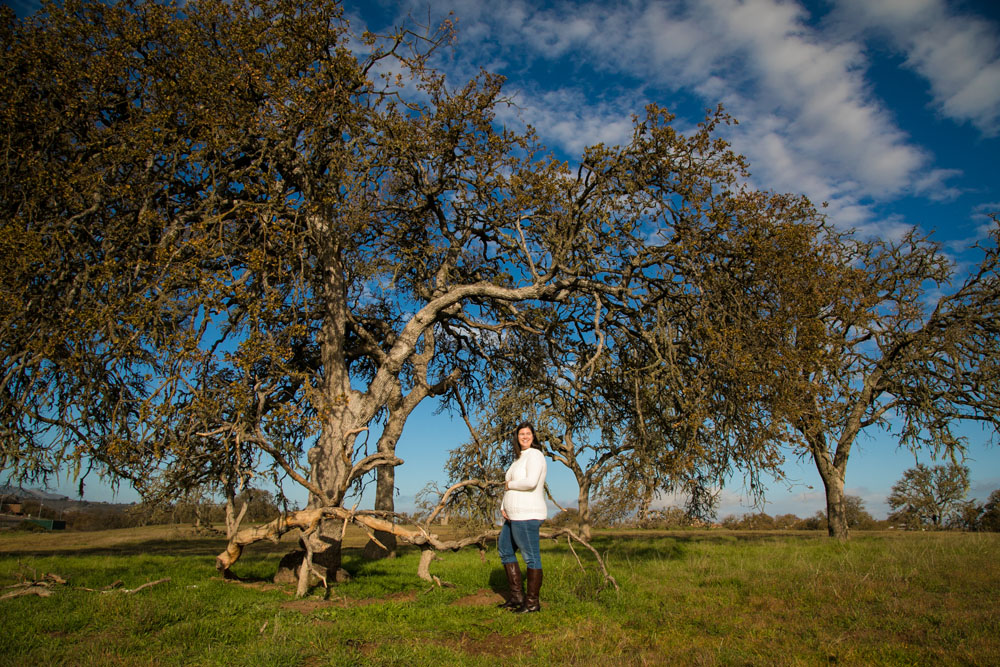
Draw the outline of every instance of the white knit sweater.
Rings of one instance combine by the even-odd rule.
[[[544,521],[547,517],[547,508],[544,497],[544,487],[547,468],[545,457],[540,450],[532,448],[523,451],[517,460],[508,468],[505,478],[508,485],[501,506],[510,520],[515,521],[538,519]]]

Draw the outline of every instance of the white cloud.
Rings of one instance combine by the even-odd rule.
[[[523,36],[525,40],[531,48],[540,53],[545,52],[549,58],[561,56],[571,49],[577,48],[595,35],[595,26],[589,19],[580,16],[574,17],[552,17],[543,15],[536,20],[528,22],[522,26]]]
[[[448,66],[468,74],[471,62],[507,63],[501,73],[511,74],[523,120],[536,127],[543,142],[572,156],[591,143],[617,143],[628,138],[628,115],[640,112],[647,98],[670,104],[670,91],[695,92],[708,108],[721,100],[741,124],[727,133],[735,148],[749,158],[756,187],[807,194],[815,203],[829,202],[828,215],[840,227],[878,228],[886,222],[874,213],[873,203],[916,194],[936,200],[952,200],[960,192],[946,183],[957,172],[933,168],[931,153],[909,139],[867,81],[868,63],[859,31],[844,31],[842,21],[814,27],[801,4],[784,0],[641,0],[609,6],[599,2],[563,2],[540,9],[525,0],[506,1],[501,12],[484,0],[437,1],[434,6],[454,8],[460,24],[459,61],[451,60]],[[942,99],[941,109],[986,109],[991,87],[989,75],[972,86],[971,74],[960,74],[983,63],[958,45],[946,47],[914,37],[911,61],[930,73],[950,62],[953,93]],[[927,22],[949,16],[939,0],[883,0],[868,11],[866,22],[944,33]],[[536,81],[519,76],[535,66],[618,75],[622,90],[601,90],[569,73],[561,80]],[[981,30],[983,22],[950,20],[947,35],[973,37],[988,53],[990,41]],[[934,75],[939,89],[946,90],[944,74]],[[842,7],[851,8],[865,0],[841,0]]]
[[[954,199],[961,195],[961,189],[947,185],[946,181],[961,175],[961,171],[952,169],[934,169],[920,176],[914,184],[914,189],[919,193],[934,201],[946,201]]]
[[[975,207],[971,216],[972,227],[968,235],[951,239],[945,242],[945,247],[953,256],[957,271],[960,275],[973,269],[977,265],[981,257],[979,253],[970,253],[970,251],[977,243],[982,244],[989,236],[996,225],[989,216],[992,213],[1000,213],[1000,202],[985,202]]]
[[[888,35],[893,45],[906,55],[906,65],[928,80],[934,105],[945,116],[961,122],[969,122],[989,138],[1000,134],[1000,30],[995,23],[970,15],[957,13],[943,0],[898,0],[874,2],[870,0],[839,0],[837,18],[851,29]]]
[[[895,124],[884,106],[872,96],[863,75],[861,52],[855,43],[832,41],[803,23],[804,16],[798,5],[770,0],[711,0],[703,5],[709,12],[702,20],[720,34],[719,39],[742,64],[731,68],[727,78],[730,93],[727,98],[730,110],[741,120],[741,133],[753,134],[762,118],[772,125],[776,117],[782,125],[771,128],[770,143],[781,142],[789,159],[778,165],[753,152],[752,140],[747,154],[754,169],[771,187],[804,192],[818,200],[816,182],[826,183],[825,189],[862,197],[888,198],[905,192],[916,175],[930,161],[924,151],[912,145]],[[802,182],[814,181],[814,188],[804,188]]]
[[[1000,201],[994,202],[985,202],[978,205],[975,210],[975,215],[980,218],[987,218],[991,214],[1000,214]],[[983,224],[988,228],[992,223],[987,222]]]
[[[554,91],[532,93],[524,90],[517,95],[515,108],[498,109],[498,119],[508,123],[526,123],[535,128],[546,144],[556,144],[572,155],[581,155],[586,147],[600,143],[615,145],[626,143],[630,138],[633,126],[629,111],[618,105],[603,104],[591,102],[579,90],[563,89]]]

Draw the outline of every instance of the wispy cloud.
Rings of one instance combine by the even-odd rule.
[[[590,101],[580,90],[563,88],[551,91],[520,91],[515,100],[515,106],[498,109],[498,118],[509,123],[525,123],[535,128],[547,145],[555,144],[571,155],[580,156],[586,147],[601,143],[608,145],[618,145],[626,143],[630,138],[633,126],[630,116],[623,112],[620,105]]]
[[[829,202],[827,213],[839,226],[878,229],[902,226],[876,216],[874,204],[912,195],[939,201],[953,199],[961,192],[949,183],[961,174],[957,170],[936,168],[929,151],[910,140],[869,82],[864,26],[881,26],[897,37],[915,71],[929,79],[941,111],[958,120],[970,119],[986,131],[995,124],[1000,86],[992,84],[996,48],[985,21],[949,14],[940,0],[888,0],[871,5],[882,9],[857,10],[867,0],[840,0],[833,19],[816,25],[801,4],[784,0],[637,0],[629,3],[565,2],[538,7],[524,0],[509,0],[500,12],[487,0],[440,0],[431,6],[454,10],[460,26],[460,45],[447,65],[466,75],[475,65],[499,64],[517,90],[521,120],[535,126],[544,142],[573,156],[588,144],[626,140],[631,116],[650,100],[669,104],[672,93],[694,94],[707,108],[721,102],[741,123],[727,135],[736,149],[749,158],[756,187],[803,193],[816,202]],[[969,38],[983,51],[977,58],[953,43]],[[536,70],[553,71],[561,67],[567,74],[542,80],[532,77]],[[607,80],[613,74],[616,90],[602,89],[593,79]],[[860,23],[846,29],[843,17],[854,11]],[[426,12],[427,3],[415,1],[403,9]],[[934,38],[949,38],[939,45]]]
[[[850,31],[888,37],[891,44],[905,55],[905,65],[924,77],[929,84],[934,106],[945,116],[960,122],[969,122],[985,135],[991,137],[1000,135],[1000,31],[995,23],[967,14],[960,13],[941,0],[839,0],[836,15],[838,21]]]

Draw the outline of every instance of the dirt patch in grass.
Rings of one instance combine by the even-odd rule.
[[[282,584],[276,584],[271,582],[259,580],[245,580],[231,579],[227,582],[240,586],[262,591],[277,591],[289,594],[293,594],[293,589],[289,586]]]
[[[478,591],[470,595],[460,598],[450,604],[457,606],[486,606],[495,605],[503,602],[504,598],[494,591],[487,589],[479,589]]]
[[[313,598],[290,600],[279,605],[284,609],[298,611],[307,615],[317,610],[333,607],[340,608],[346,608],[359,607],[390,602],[411,602],[417,599],[418,591],[403,591],[386,596],[377,598],[355,599],[344,597],[333,599],[319,599]],[[488,589],[480,589],[474,593],[455,600],[451,604],[455,606],[480,606],[489,607],[494,606],[504,601],[503,597],[497,593]],[[261,583],[247,585],[264,590],[287,589],[283,587]]]
[[[378,598],[355,599],[345,598],[338,603],[343,606],[365,606],[373,604],[379,604],[387,602],[411,602],[417,599],[418,591],[403,591],[401,592],[392,594],[384,597]]]
[[[307,616],[317,610],[327,608],[334,606],[343,606],[334,601],[307,599],[298,599],[291,601],[285,602],[280,605],[282,609],[297,611]]]
[[[479,656],[485,655],[496,656],[502,658],[529,657],[533,656],[532,642],[534,638],[529,632],[523,632],[518,635],[510,636],[497,633],[491,633],[483,637],[473,637],[464,632],[459,638],[452,640],[439,640],[435,643],[467,654]]]

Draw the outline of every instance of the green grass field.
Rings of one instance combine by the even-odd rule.
[[[602,588],[599,569],[585,550],[577,549],[585,572],[565,542],[543,542],[544,581],[541,614],[516,615],[494,608],[506,583],[494,549],[482,560],[475,549],[443,554],[430,569],[451,587],[433,587],[416,577],[419,552],[404,548],[397,559],[369,562],[360,557],[361,535],[349,535],[344,563],[354,580],[297,601],[292,588],[270,584],[279,557],[292,543],[252,547],[234,569],[244,582],[224,582],[212,568],[222,540],[196,536],[188,528],[164,527],[141,530],[33,535],[0,533],[0,587],[55,572],[69,583],[52,585],[50,597],[25,596],[1,600],[0,665],[187,665],[516,664],[961,665],[1000,665],[1000,534],[923,533],[860,533],[842,545],[818,533],[699,531],[647,533],[597,532],[594,542],[622,589]],[[171,580],[133,593],[99,591],[117,580],[128,590],[167,577]]]

